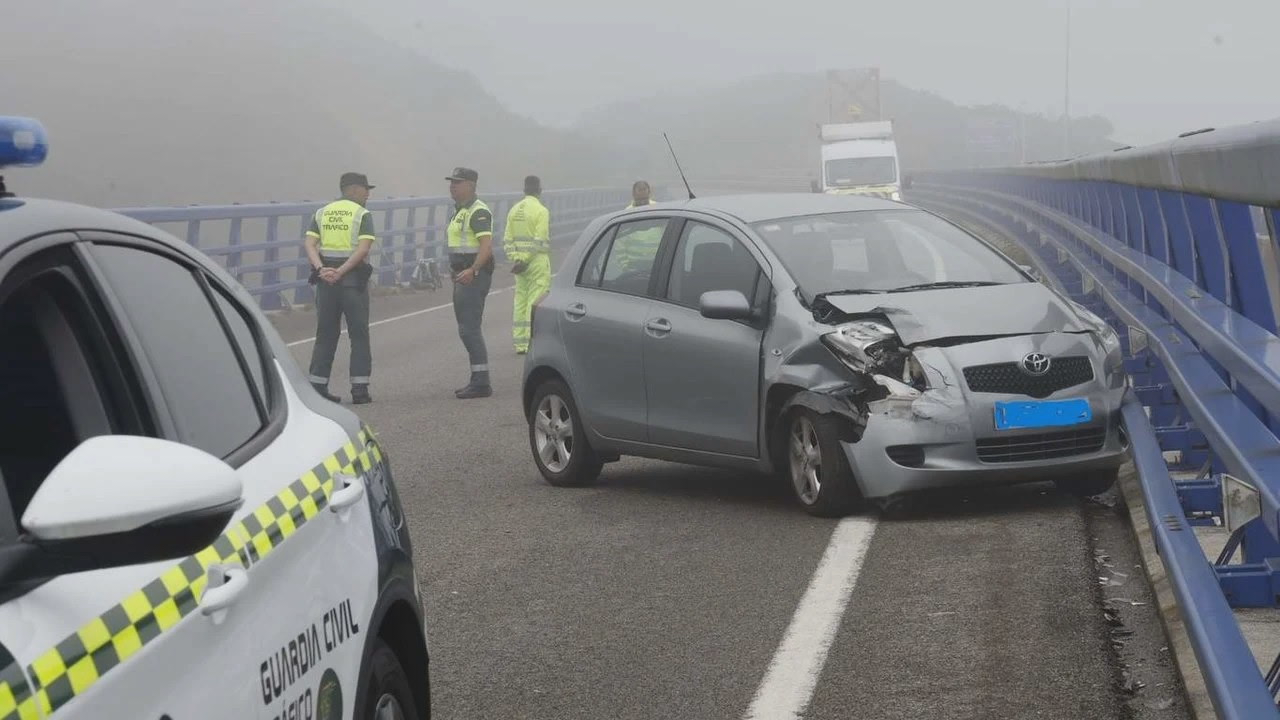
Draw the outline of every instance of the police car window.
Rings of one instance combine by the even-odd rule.
[[[665,219],[626,222],[619,226],[605,263],[601,288],[631,294],[642,295],[648,292],[649,282],[660,244],[669,221]]]
[[[227,336],[197,276],[185,266],[156,253],[114,245],[98,245],[94,252],[156,377],[165,403],[174,419],[178,437],[174,439],[224,458],[256,435],[265,423],[248,377],[244,374],[231,339]]]
[[[265,383],[263,354],[246,318],[239,305],[228,297],[221,289],[214,287],[214,295],[220,311],[227,323],[239,347],[244,362],[249,371],[258,395],[265,405],[268,396]]]
[[[79,274],[66,263],[75,261],[69,251],[58,249],[43,252],[19,264],[0,285],[0,409],[0,476],[3,480],[5,501],[0,503],[0,545],[5,541],[48,473],[81,442],[101,434],[149,434],[150,428],[141,422],[124,396],[128,393],[113,352],[94,313]]]

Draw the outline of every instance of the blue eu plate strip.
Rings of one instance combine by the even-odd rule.
[[[994,412],[996,429],[1003,430],[1069,426],[1090,422],[1092,418],[1092,411],[1088,400],[1083,398],[1045,401],[1004,401],[995,403]]]

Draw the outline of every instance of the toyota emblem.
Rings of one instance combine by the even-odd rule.
[[[1051,359],[1048,355],[1037,352],[1025,355],[1021,361],[1023,370],[1030,375],[1035,376],[1041,376],[1047,373],[1051,364]]]

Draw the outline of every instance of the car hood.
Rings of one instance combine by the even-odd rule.
[[[879,295],[826,295],[827,303],[847,314],[883,314],[894,327],[903,343],[910,345],[948,338],[1005,336],[1051,332],[1087,332],[1096,326],[1069,303],[1038,281],[1001,285],[929,290]]]

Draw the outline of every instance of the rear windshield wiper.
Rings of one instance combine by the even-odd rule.
[[[941,281],[939,282],[925,283],[900,287],[885,291],[886,292],[904,292],[931,289],[970,287],[1001,285],[1006,283],[991,281]]]

